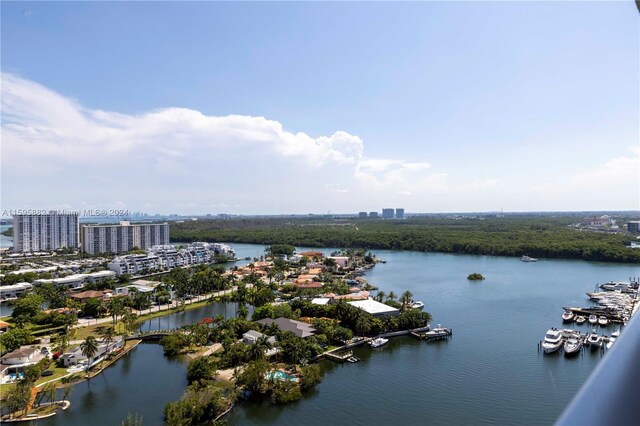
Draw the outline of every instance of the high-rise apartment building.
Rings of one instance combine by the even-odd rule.
[[[81,233],[82,249],[87,254],[109,253],[118,254],[126,253],[130,251],[135,247],[144,250],[155,245],[165,245],[169,244],[169,223],[147,224],[132,224],[128,221],[124,221],[119,224],[107,225],[83,225]]]
[[[365,210],[364,212],[360,212],[358,213],[358,217],[362,219],[363,218],[367,218],[368,216],[368,214]]]
[[[383,209],[382,210],[382,218],[385,219],[393,219],[394,217],[394,213],[395,213],[393,208],[385,208]]]
[[[404,219],[405,212],[404,208],[397,208],[395,211],[395,218],[398,219]]]
[[[35,252],[49,250],[56,250],[66,248],[78,248],[79,244],[78,213],[59,213],[55,211],[50,211],[49,213],[37,214],[21,214],[13,216],[13,230],[14,252]]]

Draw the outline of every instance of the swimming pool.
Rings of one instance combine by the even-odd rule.
[[[277,380],[286,381],[286,380],[296,382],[298,381],[298,378],[290,375],[281,370],[276,370],[269,372],[266,374],[266,378],[269,379]]]

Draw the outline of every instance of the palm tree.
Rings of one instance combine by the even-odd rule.
[[[387,300],[391,301],[395,301],[397,298],[396,294],[392,291],[387,295]]]
[[[238,314],[241,318],[246,319],[248,315],[249,311],[247,305],[244,303],[240,303],[238,309]]]
[[[255,360],[260,360],[266,358],[266,352],[272,347],[269,341],[268,342],[268,337],[263,335],[257,339],[255,343],[251,346],[250,351],[251,358]]]
[[[411,302],[413,297],[413,294],[409,291],[408,290],[404,292],[401,297],[401,302],[403,306],[403,307],[407,307]]]
[[[85,341],[80,344],[80,348],[82,353],[87,359],[87,367],[86,369],[87,375],[93,359],[98,350],[98,343],[96,339],[92,334],[85,339]]]
[[[371,331],[372,325],[372,317],[368,314],[363,312],[357,316],[355,323],[356,323],[356,329],[360,335],[364,335]]]
[[[115,339],[115,330],[113,327],[109,327],[101,331],[101,335],[103,339],[103,342],[106,344],[107,350],[108,353],[110,343],[114,341]]]
[[[382,302],[384,300],[385,296],[385,292],[381,290],[380,290],[377,295],[375,299],[379,302]]]

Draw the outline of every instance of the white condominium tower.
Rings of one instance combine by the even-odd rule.
[[[132,224],[127,221],[123,221],[119,224],[109,225],[82,225],[82,250],[88,254],[110,253],[117,254],[127,253],[135,247],[144,250],[155,245],[165,245],[169,244],[169,227],[168,223],[151,224]]]
[[[77,249],[79,245],[78,213],[58,213],[53,210],[48,213],[40,214],[21,214],[13,216],[13,228],[14,252],[35,252],[47,250],[56,250],[66,248],[70,248]]]

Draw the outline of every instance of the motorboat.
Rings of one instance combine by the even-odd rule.
[[[608,342],[606,344],[606,349],[610,349],[613,344],[616,340],[616,337],[610,337]]]
[[[594,350],[601,347],[602,341],[602,339],[594,330],[588,335],[586,343],[590,346],[591,350]]]
[[[588,319],[589,323],[593,325],[597,324],[598,320],[598,317],[596,315],[592,314],[591,314]]]
[[[581,325],[585,323],[586,322],[586,318],[584,316],[580,315],[581,316],[577,316],[575,322],[579,325]]]
[[[582,340],[578,337],[569,337],[564,344],[564,348],[565,356],[571,356],[576,354],[579,353],[583,345]]]
[[[552,353],[558,351],[562,347],[563,343],[562,335],[560,331],[554,328],[550,328],[547,332],[542,343],[542,347],[545,353]]]
[[[609,322],[606,316],[600,316],[598,320],[598,324],[601,326],[607,326]]]
[[[411,304],[410,302],[409,307],[413,309],[417,309],[422,310],[424,306],[424,303],[421,301],[411,301]]]
[[[370,342],[371,347],[373,348],[377,348],[382,346],[388,343],[388,339],[382,338],[383,337],[378,337]]]
[[[350,363],[356,363],[360,361],[360,359],[354,356],[350,356],[352,357],[347,358],[347,361]]]
[[[618,331],[613,332],[611,336],[614,338],[616,338],[620,336],[620,330],[616,330]]]
[[[524,262],[536,262],[539,260],[535,258],[534,258],[524,255],[523,255],[520,260]]]
[[[562,315],[563,322],[572,322],[575,318],[576,315],[569,309],[565,309],[565,311]]]
[[[579,331],[572,329],[564,329],[560,331],[562,337],[565,339],[573,337],[577,337],[580,335]]]

